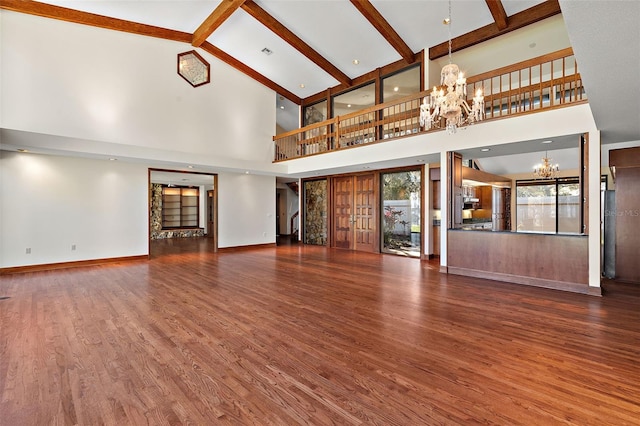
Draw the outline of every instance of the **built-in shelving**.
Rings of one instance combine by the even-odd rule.
[[[162,191],[162,229],[183,228],[195,228],[199,227],[199,188],[167,186]]]

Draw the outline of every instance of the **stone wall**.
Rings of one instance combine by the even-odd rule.
[[[322,245],[327,245],[327,221],[328,197],[327,179],[323,180],[309,181],[304,182],[304,238],[303,240],[305,244]]]
[[[151,239],[156,239],[155,235],[162,231],[162,185],[158,184],[151,184],[151,200],[150,219],[150,223]]]
[[[151,191],[150,228],[150,236],[151,240],[171,238],[196,237],[201,237],[205,235],[203,228],[191,229],[185,229],[163,230],[162,227],[162,184],[152,184]]]

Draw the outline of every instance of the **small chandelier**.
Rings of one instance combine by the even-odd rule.
[[[441,73],[441,86],[439,90],[434,86],[429,103],[426,96],[420,108],[420,125],[427,130],[439,127],[440,118],[446,119],[446,128],[449,134],[455,133],[457,128],[472,124],[477,121],[481,121],[484,117],[484,97],[481,89],[477,89],[471,108],[466,101],[466,80],[456,64],[452,64],[451,18],[451,1],[449,1],[449,17],[442,22],[448,26],[449,39],[448,44],[448,50],[449,64],[443,67]],[[446,93],[444,87],[446,85]]]
[[[551,164],[552,159],[547,156],[547,152],[545,152],[545,157],[541,158],[542,162],[534,166],[534,177],[538,179],[554,179],[558,177],[559,172],[559,168],[558,164]]]

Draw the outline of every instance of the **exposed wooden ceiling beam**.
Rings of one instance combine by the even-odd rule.
[[[260,7],[252,0],[248,0],[241,6],[243,10],[272,31],[278,36],[289,44],[341,83],[347,85],[351,85],[351,79],[345,74],[292,32],[273,17]]]
[[[388,22],[384,18],[376,8],[367,0],[351,0],[351,2],[358,10],[377,30],[387,41],[401,56],[407,63],[413,63],[415,59],[415,54]]]
[[[508,17],[508,24],[505,29],[499,30],[493,23],[460,36],[452,39],[452,52],[458,51],[526,26],[537,22],[555,15],[561,13],[558,0],[548,0],[544,2],[518,13]],[[429,60],[435,60],[448,54],[448,41],[429,48]]]
[[[33,1],[17,0],[0,0],[0,8],[2,9],[80,24],[141,35],[189,43],[191,42],[191,34],[184,32],[113,18],[91,13],[79,11],[58,6]]]
[[[223,0],[218,6],[196,30],[193,35],[191,43],[193,46],[198,47],[203,44],[203,42],[243,4],[246,0]]]
[[[205,41],[200,47],[202,49],[212,55],[267,87],[273,90],[280,95],[299,105],[301,104],[301,98],[267,78],[225,52],[210,43]]]
[[[488,7],[492,15],[496,25],[499,30],[505,30],[508,26],[508,18],[505,11],[501,0],[485,0]]]

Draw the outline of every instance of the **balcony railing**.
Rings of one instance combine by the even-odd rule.
[[[587,100],[572,49],[569,48],[508,66],[479,75],[467,78],[468,93],[472,96],[481,87],[485,97],[485,121],[535,112],[582,103]],[[374,106],[355,112],[274,136],[275,150],[275,161],[282,161],[406,137],[422,133],[445,129],[445,122],[441,121],[438,129],[425,130],[419,126],[420,105],[425,97],[430,101],[430,91],[424,91],[410,96]]]

